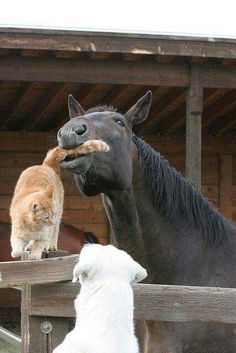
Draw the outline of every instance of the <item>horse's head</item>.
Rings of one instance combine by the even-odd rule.
[[[89,196],[107,192],[110,190],[123,190],[129,188],[132,178],[132,159],[134,155],[133,151],[132,134],[132,127],[144,121],[148,114],[151,103],[151,92],[149,91],[133,106],[123,115],[112,109],[102,107],[91,109],[86,112],[74,98],[70,95],[68,101],[70,120],[58,131],[58,143],[60,147],[68,149],[78,146],[90,139],[100,139],[106,142],[110,147],[110,151],[107,153],[98,152],[80,156],[74,159],[65,159],[61,164],[62,167],[74,173],[76,182],[81,192]]]

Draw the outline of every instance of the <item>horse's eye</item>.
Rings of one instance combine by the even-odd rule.
[[[116,119],[115,122],[121,126],[125,127],[125,124],[123,120],[121,119]]]

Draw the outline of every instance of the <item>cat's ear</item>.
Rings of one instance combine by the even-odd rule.
[[[48,197],[48,198],[52,198],[53,195],[54,187],[53,185],[48,185],[45,190],[45,192]]]
[[[84,115],[85,115],[85,111],[76,99],[71,95],[69,95],[68,98],[68,105],[69,115],[70,119]]]
[[[33,204],[32,209],[33,212],[35,213],[39,211],[43,210],[43,206],[40,204]]]

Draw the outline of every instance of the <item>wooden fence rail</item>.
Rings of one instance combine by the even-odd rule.
[[[236,289],[226,288],[196,287],[163,285],[133,284],[135,304],[135,317],[144,319],[165,321],[182,322],[201,321],[205,322],[210,321],[229,323],[236,323]],[[79,292],[79,286],[68,282],[63,283],[31,286],[31,292],[30,315],[43,316],[48,315],[54,317],[75,317],[73,301]]]
[[[0,288],[12,286],[22,286],[22,353],[35,353],[36,349],[38,353],[45,353],[50,352],[62,341],[68,330],[68,318],[75,317],[73,301],[79,292],[79,285],[71,283],[73,268],[78,259],[78,255],[43,259],[39,261],[19,261],[0,263]],[[135,318],[141,319],[180,322],[216,322],[236,324],[236,289],[230,288],[198,287],[144,284],[134,284]],[[54,252],[58,256],[66,253]]]

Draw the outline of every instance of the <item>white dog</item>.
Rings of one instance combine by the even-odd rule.
[[[75,301],[76,317],[76,323],[75,327],[65,338],[62,344],[55,349],[52,353],[138,353],[139,351],[137,340],[134,334],[133,313],[133,293],[131,283],[143,280],[147,275],[146,270],[129,256],[126,252],[119,250],[111,245],[104,246],[96,244],[85,245],[80,254],[79,260],[74,269],[74,275],[73,282],[80,281],[81,285],[80,292]]]

